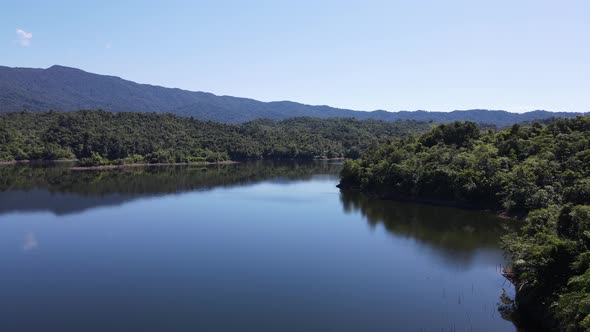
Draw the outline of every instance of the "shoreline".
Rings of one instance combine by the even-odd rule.
[[[69,169],[75,171],[94,170],[103,170],[118,169],[138,167],[151,167],[174,166],[197,166],[220,165],[227,165],[236,164],[240,162],[234,161],[221,161],[219,162],[209,162],[187,163],[134,163],[130,164],[110,165],[86,166],[74,166]]]
[[[80,161],[76,159],[60,159],[58,160],[16,160],[4,161],[0,161],[0,166],[8,165],[23,164],[40,164],[61,163],[72,163]]]
[[[523,220],[527,215],[519,215],[511,214],[504,210],[498,210],[470,204],[464,204],[453,201],[447,201],[438,199],[426,198],[421,198],[407,197],[392,193],[384,194],[380,194],[376,192],[370,192],[364,191],[358,186],[352,186],[348,184],[339,183],[336,187],[343,191],[358,192],[367,195],[367,199],[392,201],[421,204],[433,206],[437,206],[476,211],[493,214],[498,218],[500,223],[515,223]],[[514,286],[515,290],[513,301],[516,303],[518,298],[521,294],[521,290],[522,286],[512,268],[512,262],[502,268],[500,274],[510,283]],[[512,316],[513,322],[520,325],[527,324],[520,322],[522,316],[529,315],[536,316],[536,311],[532,313],[524,308],[511,313],[519,316]],[[503,248],[502,250],[506,255],[506,252]],[[534,321],[530,319],[526,321]]]
[[[90,166],[72,166],[70,170],[100,170],[134,167],[168,166],[178,166],[189,165],[193,166],[198,165],[227,165],[240,163],[244,161],[227,160],[229,161],[211,162],[179,163],[141,163],[119,164],[113,164]],[[62,159],[58,160],[20,160],[0,161],[0,166],[7,166],[21,164],[47,164],[47,165],[59,163],[76,163],[81,160],[76,159]],[[346,158],[340,157],[336,158],[299,159],[295,158],[275,159],[272,158],[268,159],[261,159],[243,160],[246,161],[252,161],[256,160],[265,161],[324,161],[328,162],[333,161],[337,162],[345,160]]]
[[[447,201],[438,199],[426,198],[418,198],[402,196],[398,194],[388,193],[369,192],[361,190],[360,186],[352,186],[348,184],[339,183],[336,187],[343,191],[348,191],[360,193],[367,195],[368,199],[392,201],[412,203],[453,208],[467,210],[478,211],[492,214],[501,220],[502,223],[515,223],[523,220],[527,215],[521,215],[511,214],[504,210],[498,210],[470,204],[464,204],[453,201]],[[521,294],[521,290],[522,286],[512,268],[512,262],[502,268],[500,274],[510,283],[514,286],[515,292],[513,301],[516,303],[518,298]],[[519,325],[526,324],[520,321],[523,316],[529,316],[533,317],[537,314],[534,310],[532,311],[524,309],[517,309],[512,314],[520,315],[512,318],[514,323]],[[527,319],[526,321],[535,321]],[[506,253],[504,249],[501,250]]]

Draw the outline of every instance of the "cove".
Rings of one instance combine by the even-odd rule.
[[[9,165],[0,167],[0,292],[1,331],[200,331],[518,331],[498,310],[501,293],[513,294],[512,286],[500,275],[504,260],[497,241],[505,231],[502,219],[484,212],[389,201],[372,200],[359,193],[341,192],[336,186],[341,165],[336,162],[256,162],[231,165],[197,166],[171,166],[110,170],[74,171],[64,166]]]

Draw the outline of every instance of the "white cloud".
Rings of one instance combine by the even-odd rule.
[[[16,33],[18,37],[18,41],[21,46],[25,47],[30,46],[32,37],[33,37],[32,33],[24,31],[25,30],[20,29],[16,29]]]
[[[30,232],[24,236],[22,247],[23,251],[30,251],[35,249],[38,247],[38,243],[34,233]]]

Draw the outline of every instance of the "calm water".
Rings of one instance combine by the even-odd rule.
[[[502,318],[497,309],[501,290],[512,291],[498,271],[504,262],[497,243],[502,233],[501,220],[483,213],[394,202],[370,201],[360,194],[342,193],[335,187],[340,164],[251,163],[219,167],[169,167],[100,171],[70,171],[64,167],[0,166],[0,331],[495,331],[516,331],[512,324]]]

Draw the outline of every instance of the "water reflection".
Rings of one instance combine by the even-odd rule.
[[[341,166],[338,162],[321,161],[313,162],[279,162],[260,161],[229,165],[150,167],[103,170],[72,171],[69,165],[57,165],[50,167],[46,165],[22,165],[0,166],[0,214],[16,212],[50,211],[57,215],[75,213],[102,206],[119,205],[136,199],[192,191],[245,185],[263,181],[272,181],[276,183],[286,183],[305,180],[322,174],[336,176]]]
[[[0,215],[13,212],[31,212],[48,211],[60,216],[105,206],[116,206],[139,199],[194,191],[211,190],[217,188],[242,186],[266,181],[273,184],[284,185],[317,177],[327,176],[336,183],[341,164],[334,162],[278,162],[260,161],[230,165],[208,166],[185,166],[126,168],[110,170],[72,171],[67,164],[50,167],[43,165],[17,165],[0,167]],[[351,191],[341,191],[340,200],[345,213],[361,213],[371,228],[381,225],[392,235],[414,239],[449,263],[462,267],[468,266],[470,261],[476,258],[497,262],[502,260],[498,250],[488,251],[484,249],[497,249],[499,238],[505,231],[498,218],[488,213],[400,202],[369,199],[362,193]],[[28,252],[38,246],[33,234],[27,234],[22,247]],[[313,198],[309,196],[298,195],[288,199],[300,203]],[[263,198],[269,201],[285,200],[282,196],[268,195]],[[258,199],[246,195],[242,199]]]
[[[24,237],[22,247],[23,251],[27,252],[35,249],[38,247],[38,243],[35,234],[31,232],[28,232]]]
[[[496,244],[501,231],[496,218],[477,212],[392,202],[370,201],[359,193],[341,192],[335,187],[340,165],[325,162],[309,163],[278,163],[266,162],[210,167],[160,167],[74,172],[62,166],[49,168],[18,166],[0,168],[0,261],[4,262],[0,280],[1,331],[199,331],[467,331],[514,332],[514,327],[496,312],[504,281],[495,267],[503,262]]]
[[[342,191],[340,197],[345,213],[360,212],[372,228],[381,225],[392,234],[414,239],[423,244],[436,255],[459,267],[467,267],[472,260],[488,260],[492,262],[502,262],[502,256],[500,251],[496,250],[501,236],[506,233],[506,229],[509,225],[500,218],[490,213],[479,211],[464,210],[453,208],[384,200],[370,199],[362,193],[351,191]]]

